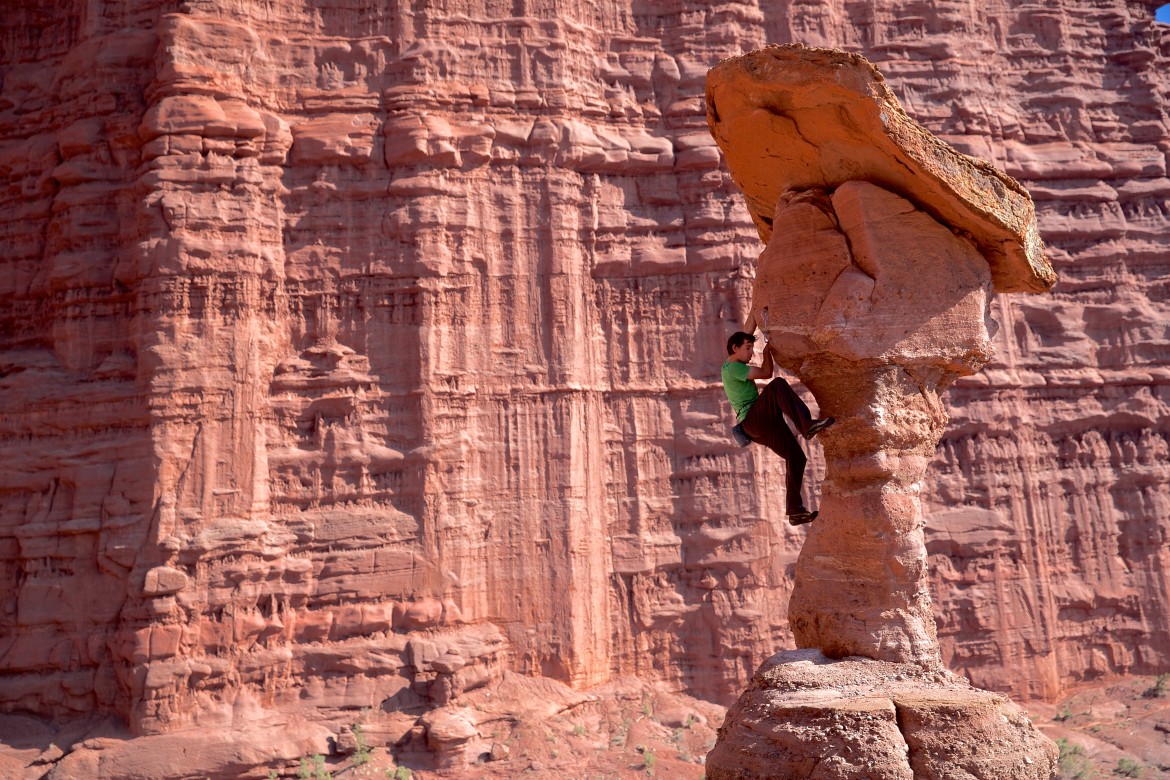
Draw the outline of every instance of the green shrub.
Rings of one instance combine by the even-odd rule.
[[[355,739],[356,747],[352,759],[353,766],[361,766],[369,762],[371,757],[371,750],[364,736],[364,733],[360,724],[356,724],[351,728]]]
[[[1159,674],[1153,685],[1143,693],[1143,697],[1148,698],[1161,698],[1166,696],[1170,691],[1170,674]]]
[[[1062,737],[1056,742],[1059,750],[1058,765],[1058,777],[1062,780],[1087,780],[1091,774],[1091,766],[1081,745],[1073,743]]]
[[[1125,777],[1138,778],[1141,774],[1141,765],[1135,760],[1128,758],[1121,758],[1114,770],[1114,773]]]
[[[315,754],[308,759],[302,758],[300,767],[297,776],[300,780],[332,780],[332,774],[326,770],[324,756],[320,754]]]

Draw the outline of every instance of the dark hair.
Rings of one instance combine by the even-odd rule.
[[[738,348],[746,342],[750,342],[754,343],[755,339],[754,335],[741,331],[737,331],[730,336],[727,342],[727,351],[728,355],[732,354],[734,350]]]

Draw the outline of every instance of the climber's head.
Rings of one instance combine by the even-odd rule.
[[[741,347],[746,343],[754,345],[755,337],[751,334],[741,331],[737,331],[730,336],[727,342],[727,351],[728,355],[732,355]]]

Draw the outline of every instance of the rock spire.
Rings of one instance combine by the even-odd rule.
[[[1038,233],[1031,201],[1023,187],[989,165],[957,152],[909,119],[872,65],[860,56],[799,46],[771,47],[722,62],[708,74],[708,121],[767,245],[758,262],[749,327],[763,323],[778,362],[795,373],[816,396],[822,416],[833,415],[839,422],[821,436],[827,464],[821,506],[798,560],[789,618],[798,647],[818,652],[772,658],[730,713],[710,761],[710,777],[852,777],[844,770],[818,774],[801,768],[813,747],[806,734],[832,739],[831,724],[848,717],[890,722],[903,729],[882,777],[943,777],[951,765],[979,767],[974,777],[1046,777],[1054,750],[1007,701],[972,688],[943,670],[928,587],[920,485],[948,419],[940,395],[957,378],[974,374],[990,359],[996,324],[989,312],[995,292],[1044,292],[1056,281]],[[981,734],[977,722],[996,723],[994,744],[1011,747],[985,757],[986,739],[970,739],[970,748],[940,760],[927,738],[900,726],[912,719],[927,733],[945,731],[948,717]],[[794,735],[772,730],[769,760],[749,771],[759,740],[744,738],[743,729],[756,734],[768,720],[809,722],[790,746],[777,746]],[[885,760],[861,750],[856,771],[869,774]]]

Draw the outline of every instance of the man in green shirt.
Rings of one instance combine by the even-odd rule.
[[[728,358],[722,367],[722,378],[726,394],[735,412],[739,426],[750,441],[763,444],[787,462],[786,496],[788,521],[793,525],[805,524],[816,518],[818,512],[811,512],[804,507],[801,495],[806,458],[800,445],[784,421],[785,414],[791,419],[804,438],[810,439],[835,422],[834,418],[813,419],[806,405],[781,376],[773,379],[774,363],[770,347],[766,343],[761,367],[750,366],[754,350],[755,336],[740,331],[732,334],[727,343]],[[771,379],[761,394],[757,389],[755,379]]]

